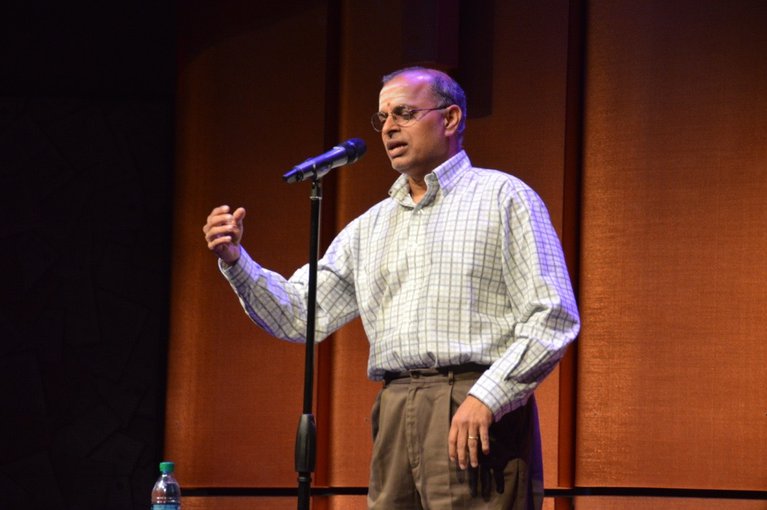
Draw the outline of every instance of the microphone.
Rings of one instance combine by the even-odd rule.
[[[366,153],[366,144],[362,139],[354,138],[346,141],[338,145],[321,155],[307,159],[282,176],[287,183],[300,182],[309,179],[318,179],[324,176],[333,168],[353,163],[360,159]]]

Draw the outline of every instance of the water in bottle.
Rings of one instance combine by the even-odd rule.
[[[180,485],[173,476],[174,466],[174,462],[161,462],[159,466],[161,473],[153,488],[151,496],[152,510],[179,510],[181,507],[181,494]]]

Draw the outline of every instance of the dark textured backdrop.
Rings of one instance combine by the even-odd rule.
[[[0,11],[0,201],[3,210],[0,321],[0,508],[91,509],[129,509],[146,507],[161,453],[166,364],[175,65],[173,16],[168,2],[5,2]]]

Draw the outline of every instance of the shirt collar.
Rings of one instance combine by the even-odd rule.
[[[450,158],[441,164],[425,177],[428,190],[426,195],[419,205],[427,205],[432,201],[438,190],[442,190],[442,194],[447,195],[454,189],[463,171],[471,167],[471,163],[464,149]],[[394,182],[389,191],[390,197],[401,205],[405,206],[414,207],[415,205],[410,197],[407,177],[403,174]]]

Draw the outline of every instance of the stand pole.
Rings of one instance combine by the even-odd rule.
[[[295,459],[295,468],[298,474],[298,510],[309,510],[310,506],[312,474],[315,470],[316,450],[316,428],[315,421],[312,411],[314,370],[315,318],[316,310],[317,270],[320,216],[320,208],[322,197],[321,180],[315,178],[312,182],[311,199],[311,219],[309,257],[309,274],[307,308],[307,321],[303,412],[299,422],[296,438]]]

